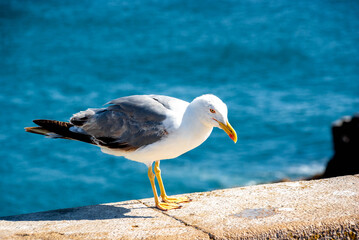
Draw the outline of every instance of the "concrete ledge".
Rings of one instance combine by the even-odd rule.
[[[147,199],[59,210],[0,218],[0,239],[251,239],[255,238],[288,239],[359,239],[359,175],[319,180],[277,183],[199,193],[188,194],[194,201],[184,204],[182,209],[163,212],[154,208],[153,199]]]

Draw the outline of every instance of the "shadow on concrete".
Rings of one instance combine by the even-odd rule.
[[[5,217],[1,217],[0,220],[15,221],[51,221],[74,220],[102,220],[109,219],[132,218],[154,218],[150,216],[131,216],[131,208],[122,207],[119,205],[92,205],[94,206],[89,206],[73,208],[62,209],[50,211],[34,213],[12,216]]]

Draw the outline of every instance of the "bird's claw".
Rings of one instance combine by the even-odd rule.
[[[190,202],[191,200],[190,198],[186,197],[172,197],[164,196],[166,197],[161,197],[163,202],[168,203],[177,203]]]
[[[173,209],[178,209],[182,207],[182,206],[176,203],[164,202],[162,203],[160,203],[156,204],[156,207],[161,210],[165,211]]]

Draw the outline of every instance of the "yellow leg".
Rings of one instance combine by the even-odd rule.
[[[155,182],[155,175],[152,171],[152,165],[151,165],[148,170],[148,176],[151,183],[152,188],[154,195],[155,202],[156,206],[158,209],[166,211],[167,210],[180,208],[181,206],[175,203],[160,203],[159,200],[156,189]]]
[[[187,197],[176,197],[178,198],[172,197],[168,197],[165,190],[161,176],[161,172],[160,167],[159,168],[160,162],[158,161],[155,162],[155,166],[154,168],[158,183],[160,188],[162,201],[166,202],[167,203],[179,203],[192,201]]]

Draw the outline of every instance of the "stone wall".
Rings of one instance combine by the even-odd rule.
[[[146,199],[74,208],[6,217],[0,218],[0,239],[168,239],[298,239],[359,239],[359,174],[341,177],[308,181],[286,182],[204,192],[187,194],[193,202],[184,203],[182,208],[165,212],[159,210],[154,207],[153,199]]]

